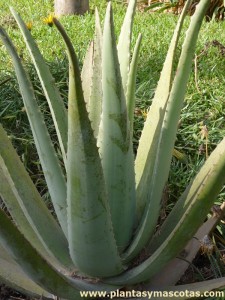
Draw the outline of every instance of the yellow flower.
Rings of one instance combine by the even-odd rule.
[[[142,117],[143,115],[144,119],[146,119],[148,114],[148,109],[144,109],[140,112],[142,112]]]
[[[49,16],[43,19],[43,22],[49,26],[52,27],[54,23],[53,21],[55,16],[54,15],[53,13],[50,13]]]
[[[136,114],[134,115],[141,116],[145,119],[147,118],[148,113],[149,109],[141,109],[136,107],[134,113]]]
[[[29,31],[31,31],[32,27],[32,25],[33,25],[31,21],[30,21],[26,23],[26,26]]]

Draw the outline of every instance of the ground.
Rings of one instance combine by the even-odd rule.
[[[0,299],[3,300],[15,300],[19,299],[28,300],[33,300],[29,297],[27,297],[16,291],[11,289],[8,287],[4,285],[0,285]]]

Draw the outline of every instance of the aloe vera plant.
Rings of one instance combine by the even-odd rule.
[[[103,32],[97,11],[95,37],[88,49],[81,73],[77,57],[70,39],[57,19],[52,19],[66,45],[69,62],[69,77],[68,110],[66,109],[48,68],[35,42],[25,24],[12,7],[11,11],[20,29],[36,69],[47,100],[55,127],[64,164],[63,168],[54,148],[42,115],[37,104],[31,82],[12,42],[4,30],[0,28],[0,36],[12,59],[47,185],[55,212],[54,216],[50,213],[19,158],[2,126],[0,126],[0,194],[10,214],[10,218],[0,209],[0,280],[13,287],[30,295],[51,299],[56,295],[64,299],[81,299],[80,291],[111,291],[148,281],[150,288],[160,286],[166,290],[171,290],[187,267],[187,262],[176,257],[185,249],[187,259],[193,259],[201,245],[198,240],[193,248],[190,244],[194,236],[200,239],[211,231],[221,216],[214,216],[204,223],[206,217],[225,181],[225,138],[213,151],[195,178],[187,187],[157,234],[155,230],[160,212],[163,190],[168,177],[180,112],[182,107],[198,34],[209,0],[201,0],[190,23],[177,66],[174,61],[179,37],[186,12],[190,4],[188,0],[180,17],[171,42],[154,98],[145,123],[136,157],[133,153],[132,139],[135,98],[135,81],[141,38],[139,34],[132,56],[130,51],[132,34],[132,30],[136,1],[130,0],[117,45],[115,38],[111,3],[108,3]],[[213,289],[225,285],[225,278],[221,280],[199,284],[199,290]],[[172,279],[164,276],[175,266],[176,271]],[[162,287],[159,278],[164,278]],[[190,288],[180,286],[180,290]]]

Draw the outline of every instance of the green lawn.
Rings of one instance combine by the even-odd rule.
[[[196,65],[193,61],[193,71],[191,76],[185,103],[180,120],[176,145],[176,149],[186,156],[181,160],[175,156],[172,162],[171,172],[167,189],[169,198],[165,210],[169,210],[187,184],[205,160],[208,155],[225,134],[225,22],[204,22],[201,30],[196,52]],[[45,113],[53,139],[55,134],[48,116],[48,109],[34,69],[31,65],[19,31],[9,12],[8,4],[13,6],[23,17],[26,22],[32,22],[33,26],[31,31],[50,66],[66,102],[67,82],[67,63],[64,45],[55,29],[44,24],[43,19],[53,11],[52,1],[42,0],[19,1],[13,0],[6,1],[0,0],[0,23],[9,33],[18,49],[20,54],[26,65],[32,78],[41,108]],[[142,127],[144,116],[143,112],[149,108],[160,73],[172,33],[177,21],[177,16],[170,14],[146,13],[138,12],[135,20],[134,33],[135,38],[140,31],[144,35],[139,63],[139,69],[137,78],[136,109],[134,132],[134,148],[136,148]],[[12,68],[10,60],[3,46],[0,41],[0,121],[8,131],[11,138],[32,176],[42,193],[47,198],[40,166],[35,152],[33,148],[33,142]],[[67,30],[74,43],[81,65],[88,45],[93,36],[94,28],[94,8],[96,4],[99,9],[102,21],[107,2],[99,0],[91,1],[91,12],[83,17],[75,16],[63,17],[61,21]],[[125,10],[123,5],[114,3],[116,31],[118,30],[123,18]],[[205,127],[208,132],[208,138],[202,134]],[[222,200],[225,194],[224,190],[218,200]],[[185,29],[190,18],[186,18]],[[177,48],[181,49],[181,42]]]

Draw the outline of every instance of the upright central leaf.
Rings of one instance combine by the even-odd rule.
[[[137,1],[134,0],[129,2],[127,10],[123,24],[121,30],[120,37],[119,35],[117,50],[118,48],[118,56],[120,67],[123,87],[125,94],[127,93],[127,89],[128,77],[130,66],[130,50],[132,34],[132,29],[134,16],[135,12],[136,4]]]
[[[95,34],[94,41],[90,45],[85,58],[83,65],[81,76],[83,87],[84,94],[84,98],[87,104],[87,108],[94,133],[96,138],[98,136],[99,126],[101,117],[102,103],[102,84],[101,80],[102,76],[102,67],[101,63],[102,59],[102,33],[99,15],[96,8],[95,21]]]
[[[105,21],[103,36],[102,69],[102,78],[103,98],[102,117],[99,130],[98,143],[100,150],[104,175],[110,204],[111,214],[116,241],[119,248],[122,249],[127,245],[131,237],[134,221],[135,204],[134,163],[129,131],[129,126],[127,114],[126,103],[122,83],[116,45],[114,33],[111,4],[109,4],[107,10]]]
[[[121,261],[117,251],[116,243],[114,239],[108,204],[106,200],[106,194],[102,168],[95,137],[88,115],[82,89],[80,73],[77,58],[70,40],[59,22],[55,19],[54,22],[61,34],[66,44],[69,58],[69,86],[68,119],[68,134],[67,173],[68,187],[67,191],[68,211],[68,233],[70,253],[75,265],[83,272],[92,276],[100,277],[118,274],[122,271]]]

